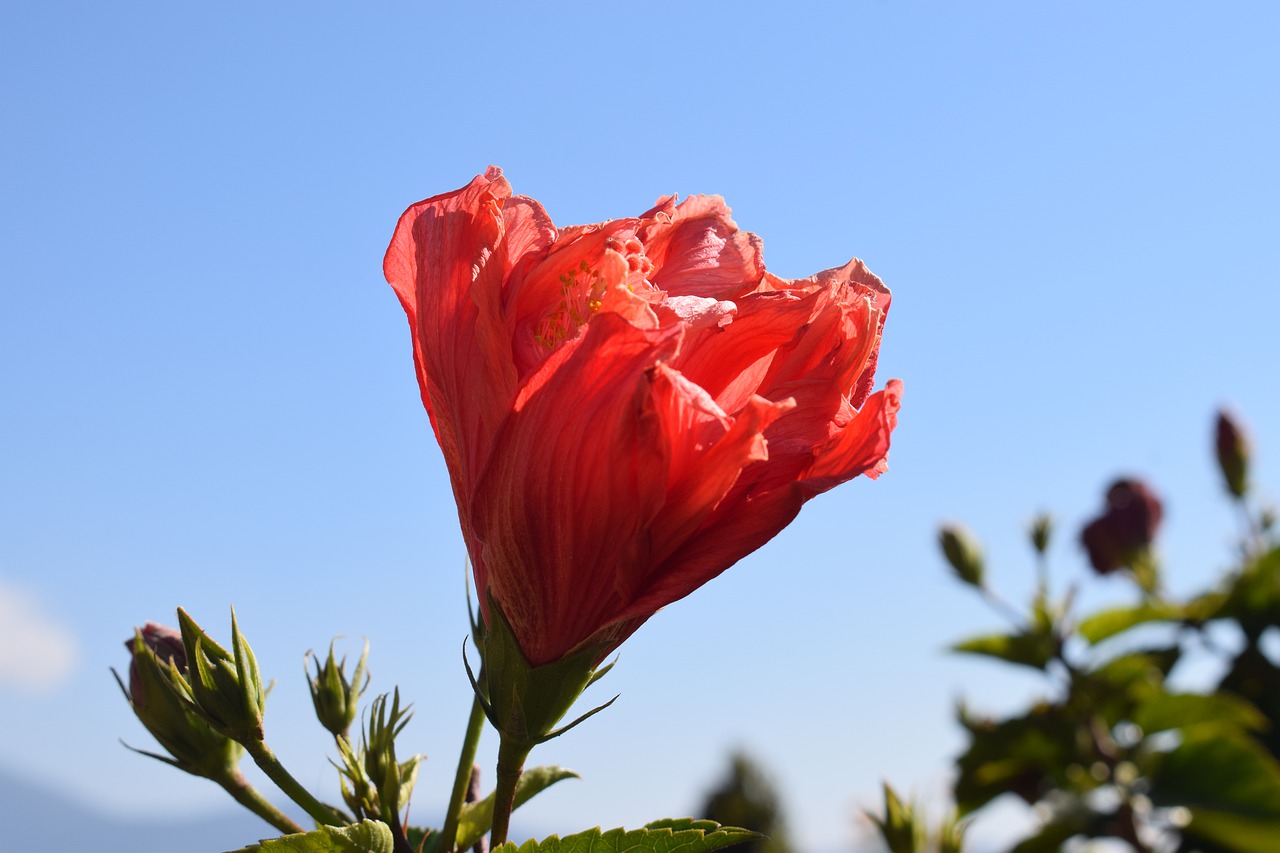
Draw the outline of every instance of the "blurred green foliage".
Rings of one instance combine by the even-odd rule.
[[[1056,852],[1072,839],[1108,839],[1124,842],[1137,852],[1272,853],[1280,850],[1280,673],[1266,639],[1280,627],[1280,549],[1272,529],[1275,512],[1256,503],[1247,477],[1250,446],[1237,424],[1220,415],[1215,444],[1226,496],[1238,509],[1243,528],[1234,564],[1212,588],[1181,598],[1164,591],[1154,539],[1161,511],[1153,490],[1136,480],[1119,481],[1108,491],[1106,510],[1089,524],[1083,543],[1098,574],[1118,571],[1132,583],[1133,603],[1083,615],[1074,613],[1075,587],[1055,594],[1045,557],[1051,526],[1044,515],[1033,525],[1030,537],[1039,580],[1029,603],[1019,609],[985,585],[986,565],[967,565],[958,577],[992,604],[1011,627],[958,643],[953,650],[1039,671],[1047,690],[1031,707],[1005,717],[986,717],[962,705],[958,713],[968,744],[957,760],[954,796],[959,817],[967,819],[1000,797],[1015,796],[1035,808],[1040,825],[1013,848],[1014,853]],[[923,853],[941,848],[911,810],[887,788],[885,818],[873,818],[891,853]],[[1195,692],[1170,682],[1191,654],[1217,658],[1222,676]],[[955,570],[955,546],[943,553]],[[1118,499],[1138,494],[1143,505]],[[975,542],[964,554],[981,553]],[[1139,510],[1142,524],[1131,523]],[[1115,530],[1118,542],[1105,540]]]

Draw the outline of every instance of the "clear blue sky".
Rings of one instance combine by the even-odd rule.
[[[907,386],[888,475],[819,497],[774,543],[654,619],[627,643],[604,691],[623,693],[615,707],[534,756],[584,773],[529,807],[526,820],[559,832],[692,812],[735,743],[754,750],[784,786],[799,841],[814,849],[849,847],[855,808],[876,802],[879,779],[936,793],[962,740],[950,717],[957,695],[997,711],[1034,692],[1036,684],[942,653],[946,643],[999,622],[951,582],[933,547],[937,522],[960,517],[985,538],[997,581],[1020,595],[1031,583],[1022,526],[1038,508],[1059,517],[1054,573],[1065,581],[1084,573],[1074,534],[1117,472],[1149,476],[1167,498],[1166,560],[1176,589],[1206,583],[1226,561],[1233,521],[1219,495],[1208,446],[1212,411],[1224,401],[1240,407],[1261,440],[1259,479],[1280,490],[1280,396],[1276,392],[1280,214],[1280,12],[1273,3],[851,3],[617,4],[280,3],[6,3],[0,13],[0,624],[9,649],[0,691],[0,766],[52,782],[115,812],[194,812],[221,804],[221,791],[124,751],[117,738],[150,747],[109,677],[132,626],[185,607],[223,638],[231,603],[275,685],[266,719],[270,742],[305,782],[332,785],[321,730],[309,719],[301,653],[338,634],[371,640],[375,691],[398,685],[418,709],[403,746],[425,752],[416,817],[426,820],[449,780],[470,696],[461,666],[463,550],[442,461],[418,398],[405,319],[379,269],[395,220],[409,202],[460,186],[492,162],[563,225],[640,213],[665,192],[724,194],[741,226],[762,235],[771,271],[799,277],[859,256],[894,290],[880,371]],[[40,660],[44,679],[13,662],[13,647]]]

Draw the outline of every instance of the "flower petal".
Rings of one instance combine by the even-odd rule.
[[[691,196],[677,206],[673,196],[662,198],[654,208],[641,217],[647,222],[636,231],[657,271],[650,277],[655,285],[675,295],[688,295],[730,300],[754,289],[764,273],[761,239],[752,233],[740,231],[730,215],[730,211],[721,196]]]
[[[594,316],[584,335],[554,351],[520,392],[511,414],[494,441],[493,453],[471,507],[476,530],[484,532],[477,564],[477,584],[504,602],[519,602],[519,607],[504,607],[527,659],[535,665],[556,660],[608,621],[600,616],[618,610],[618,568],[647,562],[648,526],[665,499],[665,478],[651,476],[667,466],[653,406],[650,369],[678,349],[681,329],[639,329],[612,313]]]
[[[413,335],[414,355],[422,397],[446,460],[459,504],[465,506],[483,460],[488,454],[488,442],[509,409],[516,382],[509,341],[500,317],[500,298],[506,273],[500,249],[504,235],[503,202],[512,192],[500,169],[492,167],[463,189],[428,199],[410,207],[400,218],[384,259],[384,274],[404,306]]]

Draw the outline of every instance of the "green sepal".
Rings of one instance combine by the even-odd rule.
[[[460,850],[465,850],[474,846],[492,828],[494,804],[494,795],[490,794],[481,801],[464,805],[460,813],[455,847]],[[516,789],[513,810],[555,783],[570,778],[581,778],[576,772],[556,766],[542,766],[523,771]]]
[[[381,821],[366,820],[352,826],[342,827],[323,826],[313,831],[282,836],[242,848],[230,853],[394,853],[393,835],[389,826]]]
[[[519,845],[509,842],[493,849],[492,853],[602,853],[642,853],[707,853],[737,844],[761,838],[760,834],[736,827],[724,827],[712,821],[687,819],[670,819],[652,822],[642,829],[628,831],[620,828],[603,831],[597,828],[563,837],[551,836],[540,841],[531,840]]]
[[[588,644],[562,659],[540,666],[530,666],[507,619],[491,596],[489,602],[489,623],[482,641],[482,676],[486,684],[479,684],[467,663],[467,673],[487,716],[505,743],[527,750],[563,733],[611,704],[617,697],[585,714],[558,730],[554,728],[586,688],[597,679],[597,662],[609,648],[607,642]]]

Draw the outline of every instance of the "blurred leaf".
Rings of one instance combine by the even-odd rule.
[[[959,814],[966,815],[1006,792],[1012,792],[1028,803],[1036,803],[1048,785],[1066,786],[1065,769],[1075,761],[1078,718],[1061,707],[1042,703],[1034,707],[1025,715],[1000,721],[975,720],[962,715],[961,720],[972,736],[969,747],[957,760],[957,778],[953,788]]]
[[[1089,809],[1083,808],[1074,808],[1055,813],[1053,818],[1043,824],[1035,834],[1025,839],[1012,848],[1011,853],[1058,853],[1066,842],[1075,836],[1091,834],[1104,817]]]
[[[460,850],[468,849],[477,843],[492,828],[494,801],[494,794],[490,795],[478,802],[465,805],[461,810],[458,825],[456,847]],[[576,772],[556,766],[543,766],[524,771],[517,785],[513,810],[553,784],[568,778],[581,778]]]
[[[952,647],[952,651],[971,654],[985,655],[1009,662],[1028,666],[1043,670],[1054,656],[1056,649],[1052,635],[1030,634],[998,634],[971,638]]]
[[[1261,729],[1267,725],[1267,719],[1251,704],[1237,697],[1223,694],[1172,694],[1162,693],[1146,700],[1135,710],[1132,721],[1147,734],[1173,729],[1204,725],[1208,725],[1251,730]]]
[[[345,827],[324,826],[310,832],[293,834],[266,840],[233,853],[393,853],[393,837],[390,828],[383,822],[366,820],[361,823]]]
[[[1217,844],[1236,853],[1275,853],[1280,835],[1280,818],[1256,818],[1204,809],[1193,809],[1191,821],[1183,831],[1183,847],[1199,847],[1205,842]]]
[[[1167,603],[1151,601],[1136,606],[1117,608],[1103,611],[1085,619],[1079,623],[1076,630],[1089,643],[1096,644],[1128,630],[1138,625],[1156,621],[1176,621],[1183,618],[1182,608]]]
[[[554,835],[541,841],[531,840],[518,846],[510,842],[494,849],[493,853],[614,853],[650,851],[654,853],[705,853],[757,838],[759,834],[732,827],[723,827],[712,821],[701,821],[690,819],[669,819],[650,823],[644,829],[628,831],[620,828],[603,832],[598,828],[560,838]]]
[[[1183,806],[1239,816],[1280,819],[1280,764],[1255,740],[1242,733],[1217,730],[1197,736],[1194,729],[1186,733],[1183,742],[1156,762],[1151,777],[1150,797],[1157,806]]]

